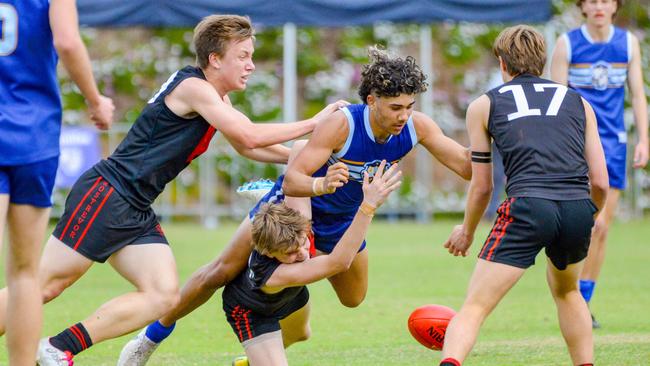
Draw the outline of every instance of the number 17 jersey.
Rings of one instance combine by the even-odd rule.
[[[581,96],[576,92],[562,85],[528,74],[524,74],[516,77],[509,82],[487,92],[491,104],[488,122],[488,130],[502,156],[507,182],[506,190],[508,197],[531,197],[555,200],[576,200],[589,198],[588,166],[584,155],[586,118]]]

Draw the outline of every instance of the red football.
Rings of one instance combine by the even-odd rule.
[[[457,313],[452,309],[445,306],[432,304],[419,307],[412,312],[408,320],[408,328],[413,337],[421,344],[430,349],[437,350],[441,350],[443,346],[446,329],[451,319]]]

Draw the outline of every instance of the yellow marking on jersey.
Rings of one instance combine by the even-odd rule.
[[[348,159],[338,158],[338,160],[347,164],[353,165],[362,166],[368,162],[361,162],[349,160]],[[394,164],[399,162],[399,158],[398,160],[391,161],[390,164]]]
[[[570,65],[571,68],[591,68],[593,64],[591,63],[575,63]],[[610,63],[611,67],[616,68],[627,68],[628,64],[629,63]]]

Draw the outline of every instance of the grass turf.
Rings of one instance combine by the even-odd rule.
[[[456,259],[441,248],[456,221],[437,221],[429,225],[406,223],[391,224],[379,221],[372,226],[368,237],[370,260],[370,282],[367,298],[359,308],[351,309],[341,307],[327,280],[310,286],[312,306],[312,339],[289,348],[288,355],[290,365],[434,365],[439,361],[440,353],[423,348],[407,333],[406,320],[413,309],[426,303],[439,303],[458,309],[462,303],[468,280],[476,260],[476,255],[489,228],[485,224],[476,236],[471,256]],[[650,254],[650,224],[640,221],[616,224],[610,232],[608,256],[591,307],[604,328],[595,331],[596,365],[650,365],[650,268],[646,265]],[[570,360],[559,331],[555,309],[545,281],[545,259],[539,255],[536,266],[530,269],[486,321],[473,351],[464,365],[570,365]],[[179,322],[174,334],[162,344],[150,361],[149,365],[229,365],[234,357],[243,353],[222,312],[220,291],[212,300]],[[102,303],[133,288],[107,265],[95,265],[78,283],[45,307],[44,334],[52,335],[87,316]],[[177,258],[181,284],[198,267],[220,252],[236,226],[227,224],[214,232],[189,224],[163,224]],[[115,365],[121,347],[133,335],[129,335],[94,346],[75,358],[76,365]],[[0,364],[7,364],[6,349],[0,349]]]

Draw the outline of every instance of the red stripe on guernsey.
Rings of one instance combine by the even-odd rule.
[[[73,248],[73,250],[77,250],[77,249],[81,243],[85,236],[87,232],[92,225],[99,212],[100,212],[107,200],[114,191],[114,187],[111,187],[99,206],[98,205],[97,209],[88,223],[82,234]]]
[[[189,163],[195,158],[204,153],[207,149],[209,145],[210,141],[216,132],[216,130],[214,127],[210,126],[195,148],[189,156],[186,162]]]
[[[245,321],[245,324],[248,335],[248,339],[253,339],[250,327],[250,324],[248,318],[248,314],[252,311],[250,310],[247,311],[243,313],[243,317]]]
[[[69,328],[75,336],[79,341],[82,346],[83,351],[84,350],[88,348],[82,333],[76,326],[75,324],[74,326],[73,326]]]
[[[84,202],[93,190],[99,183],[103,177],[99,176],[93,185],[87,192],[79,203],[71,215],[69,220],[64,229],[59,239],[60,240],[62,241],[65,234],[76,214]]]
[[[511,198],[506,208],[505,216],[504,219],[507,218],[503,227],[489,251],[486,258],[487,261],[490,261],[495,249],[498,247],[499,243],[505,234],[507,228],[509,224],[513,221],[513,217],[510,217],[510,212],[511,204],[514,202],[515,198]]]
[[[244,342],[243,335],[240,325],[239,326],[240,317],[238,313],[239,311],[239,306],[236,306],[231,313],[231,315],[233,318],[234,319],[236,328],[237,328],[238,336],[240,340],[240,342]]]

